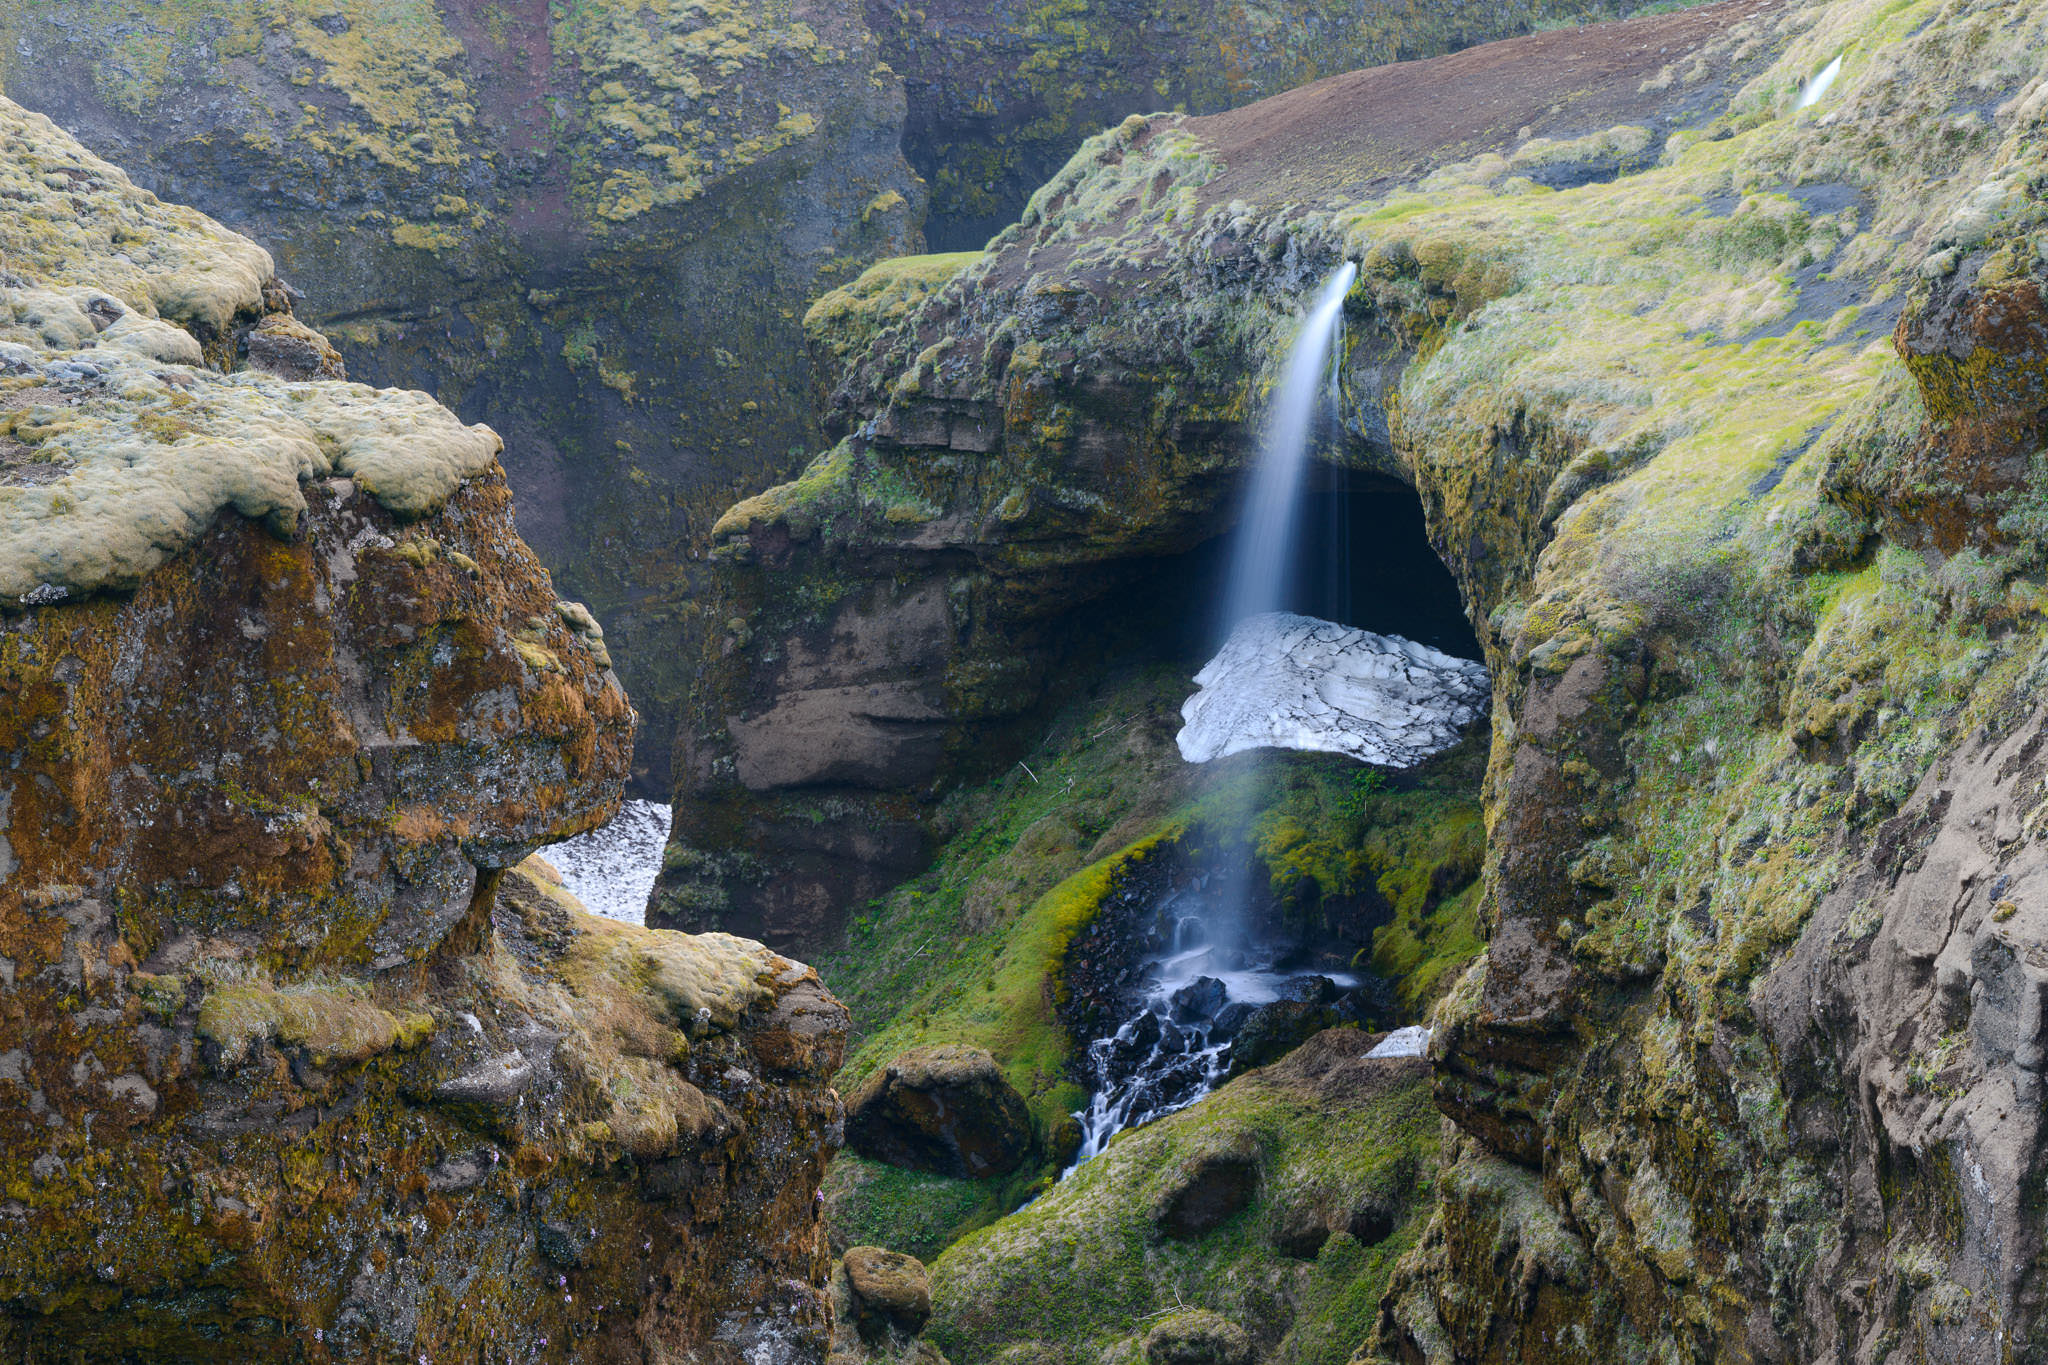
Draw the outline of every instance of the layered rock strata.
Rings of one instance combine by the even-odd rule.
[[[267,253],[191,211],[159,202],[41,118],[0,100],[0,599],[0,1210],[0,1352],[29,1360],[736,1360],[824,1358],[826,1258],[813,1195],[840,1118],[832,1090],[846,1016],[806,969],[747,941],[656,933],[591,918],[525,859],[536,846],[599,825],[618,807],[635,721],[585,609],[562,601],[515,529],[495,436],[418,395],[314,377],[334,366],[319,335],[293,320]]]
[[[1396,1275],[1362,1359],[1414,1361],[2030,1359],[2048,1348],[2037,1219],[2039,1002],[2029,952],[2044,626],[2040,446],[2041,177],[2048,173],[2047,20],[2037,8],[1961,2],[1914,16],[1856,1],[1813,6],[1729,4],[1344,76],[1214,119],[1137,119],[1088,146],[983,256],[878,332],[839,390],[841,442],[798,482],[732,509],[723,527],[742,580],[789,628],[741,656],[755,687],[742,723],[890,676],[881,655],[797,673],[794,644],[945,604],[926,640],[946,682],[889,751],[936,782],[1001,731],[989,677],[1036,679],[1065,666],[1058,620],[1150,557],[1182,550],[1228,521],[1227,493],[1291,308],[1339,257],[1357,261],[1340,427],[1326,454],[1409,484],[1478,624],[1495,690],[1484,901],[1488,953],[1438,1007],[1429,1049],[1437,1106],[1457,1125],[1429,1226]],[[803,595],[826,569],[866,576],[833,601]],[[790,798],[764,783],[730,808],[758,812]],[[1838,57],[1841,75],[1815,103],[1799,93]],[[947,1343],[945,1264],[934,1331]],[[728,868],[728,905],[750,894]]]

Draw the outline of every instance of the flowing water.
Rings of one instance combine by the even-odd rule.
[[[1079,1114],[1083,1139],[1076,1165],[1099,1153],[1117,1132],[1193,1104],[1228,1076],[1234,1031],[1256,1008],[1285,1000],[1293,990],[1328,991],[1339,985],[1333,977],[1282,973],[1252,939],[1249,927],[1252,866],[1241,858],[1165,899],[1158,912],[1170,927],[1164,950],[1147,963],[1145,983],[1135,1009],[1113,1033],[1092,1042],[1083,1061],[1093,1098]],[[1272,401],[1234,542],[1219,624],[1223,639],[1247,618],[1278,610],[1287,603],[1302,488],[1333,350],[1341,331],[1343,301],[1356,275],[1356,266],[1345,261],[1323,284],[1303,318]]]
[[[1301,488],[1308,463],[1314,421],[1320,408],[1332,351],[1341,331],[1343,302],[1356,275],[1356,265],[1346,261],[1326,280],[1305,317],[1289,354],[1281,383],[1276,390],[1238,528],[1223,603],[1220,634],[1224,639],[1242,619],[1286,607]]]
[[[1213,873],[1166,897],[1157,908],[1167,946],[1148,965],[1135,1010],[1113,1034],[1092,1041],[1082,1062],[1093,1095],[1088,1106],[1075,1115],[1082,1127],[1082,1141],[1074,1167],[1099,1154],[1117,1133],[1191,1105],[1221,1084],[1229,1075],[1232,1050],[1261,1007],[1288,1001],[1334,1002],[1337,993],[1358,987],[1359,979],[1346,973],[1286,971],[1272,953],[1233,931],[1241,919],[1229,910],[1241,893],[1228,873]]]

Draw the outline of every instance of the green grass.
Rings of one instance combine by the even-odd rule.
[[[1420,1235],[1437,1148],[1438,1118],[1424,1074],[1374,1095],[1292,1074],[1286,1062],[1240,1079],[1200,1104],[1125,1135],[1034,1204],[960,1241],[933,1265],[935,1316],[926,1333],[954,1360],[991,1360],[1010,1345],[1031,1341],[1049,1361],[1093,1361],[1143,1335],[1157,1314],[1180,1305],[1210,1309],[1274,1337],[1259,1359],[1278,1365],[1342,1365],[1367,1335],[1391,1266]],[[1192,1160],[1221,1147],[1256,1152],[1262,1180],[1248,1208],[1198,1240],[1183,1242],[1160,1238],[1150,1213]],[[1304,1204],[1345,1211],[1368,1194],[1402,1211],[1390,1236],[1370,1248],[1339,1230],[1311,1263],[1292,1260],[1271,1246],[1271,1234],[1280,1210]]]

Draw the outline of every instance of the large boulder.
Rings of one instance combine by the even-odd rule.
[[[923,1328],[931,1313],[931,1286],[925,1266],[915,1258],[876,1247],[852,1247],[845,1253],[842,1264],[852,1296],[854,1321],[864,1338],[874,1342],[891,1332],[913,1337]]]
[[[1032,1129],[1024,1101],[987,1051],[969,1046],[937,1045],[910,1050],[867,1079],[847,1100],[847,1143],[862,1155],[900,1167],[965,1178],[1009,1174],[1021,1165],[1032,1146]]]
[[[495,436],[419,394],[322,379],[329,357],[257,245],[140,189],[41,117],[0,106],[0,593],[0,1358],[45,1361],[475,1360],[503,1355],[550,1362],[737,1350],[812,1365],[825,1353],[824,1244],[815,1193],[835,1136],[846,1014],[808,969],[740,939],[671,934],[589,917],[529,854],[610,818],[628,772],[635,717],[595,638],[516,532]]]
[[[1144,1337],[1143,1348],[1146,1365],[1251,1365],[1253,1350],[1250,1338],[1242,1327],[1216,1313],[1203,1310],[1192,1310],[1175,1314],[1158,1323]]]

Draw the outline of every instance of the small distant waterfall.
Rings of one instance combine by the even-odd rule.
[[[1275,394],[1236,536],[1220,622],[1222,639],[1246,617],[1281,609],[1286,605],[1301,486],[1308,461],[1312,428],[1334,345],[1341,329],[1343,302],[1356,276],[1356,265],[1346,261],[1326,280],[1305,318],[1289,354],[1281,384]]]

